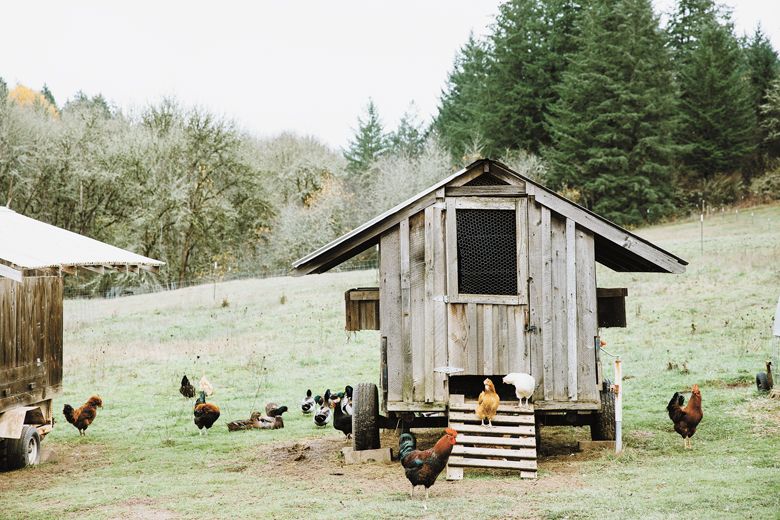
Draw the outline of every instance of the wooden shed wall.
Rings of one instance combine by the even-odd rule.
[[[56,276],[46,277],[27,277],[20,283],[0,277],[0,412],[7,406],[27,404],[51,397],[62,385],[62,343],[63,339],[62,280]]]
[[[594,237],[590,232],[531,200],[522,204],[524,228],[518,230],[520,251],[526,258],[518,268],[528,274],[528,302],[521,298],[520,305],[480,301],[456,303],[447,299],[446,203],[442,200],[402,221],[384,233],[380,240],[380,332],[387,342],[387,399],[394,409],[425,409],[424,402],[435,408],[448,400],[447,378],[432,369],[446,366],[464,368],[463,375],[500,375],[515,371],[531,372],[537,379],[536,401],[599,401],[594,346],[597,327]]]

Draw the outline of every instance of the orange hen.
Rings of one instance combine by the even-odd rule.
[[[495,386],[489,378],[484,380],[485,390],[479,394],[478,403],[476,410],[476,415],[481,419],[483,426],[486,419],[487,419],[489,427],[492,427],[492,421],[495,417],[501,400],[495,390]]]

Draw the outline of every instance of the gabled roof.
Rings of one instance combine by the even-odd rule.
[[[687,262],[631,232],[552,191],[496,161],[482,158],[360,226],[293,263],[294,273],[299,274],[321,273],[330,269],[378,243],[381,234],[408,217],[435,203],[437,190],[457,182],[461,178],[476,171],[496,173],[512,176],[526,183],[526,193],[540,204],[565,217],[574,220],[577,225],[594,232],[596,260],[615,271],[628,272],[656,272],[679,273],[684,272]]]
[[[28,269],[83,267],[137,267],[156,268],[164,263],[37,220],[25,216],[4,207],[0,207],[0,264],[0,268],[6,268],[0,273],[15,278],[14,274],[9,272],[7,268],[17,272]]]

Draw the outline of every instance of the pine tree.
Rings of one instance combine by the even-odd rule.
[[[372,99],[369,99],[364,116],[358,116],[358,126],[353,139],[350,143],[348,149],[344,151],[344,156],[347,161],[347,170],[357,179],[363,179],[368,175],[370,167],[387,150],[387,143],[382,124],[376,107]]]
[[[46,84],[44,84],[41,93],[46,100],[53,106],[56,108],[57,106],[55,99],[53,95]]]
[[[717,23],[718,11],[713,0],[678,0],[677,9],[673,14],[667,29],[670,47],[673,51],[672,57],[676,64],[686,61],[690,52],[695,47],[704,28]]]
[[[752,107],[756,115],[758,122],[759,131],[757,147],[757,152],[753,160],[753,169],[759,171],[767,168],[766,160],[771,159],[770,150],[766,147],[767,139],[761,106],[767,104],[767,94],[772,84],[780,75],[780,64],[777,53],[768,39],[758,27],[751,38],[744,45],[744,52],[746,57],[749,73],[749,79],[752,89]]]
[[[770,85],[766,95],[766,101],[761,107],[761,126],[764,139],[762,144],[770,159],[775,159],[780,158],[780,77]]]
[[[757,136],[756,117],[752,104],[752,92],[740,47],[730,24],[713,23],[703,26],[702,32],[696,35],[697,43],[685,51],[686,57],[678,70],[680,90],[678,143],[682,145],[681,161],[687,183],[701,179],[708,180],[718,174],[739,171],[754,150]]]
[[[412,102],[407,110],[403,115],[396,130],[387,137],[387,145],[390,152],[412,158],[420,155],[423,151],[426,137],[426,132],[422,124],[419,120],[419,116],[415,104]]]
[[[593,2],[584,8],[578,47],[558,89],[560,98],[552,107],[548,127],[553,144],[544,154],[550,165],[548,180],[555,189],[570,188],[581,204],[621,224],[638,224],[646,220],[659,218],[671,210],[670,196],[673,190],[671,163],[675,148],[673,141],[674,121],[674,95],[670,57],[649,0],[603,0]]]
[[[476,139],[480,139],[480,129],[482,125],[482,99],[487,81],[487,51],[484,44],[470,34],[466,43],[459,51],[452,70],[449,74],[446,86],[441,95],[439,109],[433,127],[445,147],[449,150],[456,162],[463,162],[463,158],[470,144]]]
[[[502,155],[508,150],[524,150],[536,153],[551,142],[543,121],[550,105],[558,98],[555,89],[568,65],[568,57],[575,49],[579,3],[571,0],[511,0],[501,6],[491,41],[491,52],[488,64],[488,79],[482,105],[484,116],[481,132],[487,141],[487,154],[494,156]]]

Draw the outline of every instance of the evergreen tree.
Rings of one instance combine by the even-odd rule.
[[[667,29],[670,47],[673,51],[672,57],[678,66],[681,62],[685,62],[692,49],[696,47],[699,37],[705,28],[717,23],[718,11],[713,0],[678,0],[677,9],[673,14]]]
[[[761,126],[764,139],[762,144],[770,159],[775,159],[780,158],[780,77],[770,85],[766,95],[766,101],[761,107]]]
[[[588,4],[582,12],[582,30],[577,42],[579,49],[573,56],[558,90],[560,98],[552,107],[548,128],[554,145],[545,153],[550,166],[548,180],[556,190],[569,188],[581,204],[621,224],[636,224],[660,217],[671,210],[670,196],[673,190],[671,164],[675,148],[673,142],[674,120],[674,95],[670,57],[649,0],[602,0]]]
[[[756,115],[759,127],[758,148],[753,164],[754,169],[761,170],[766,169],[766,159],[772,158],[768,155],[770,151],[766,146],[767,138],[761,107],[767,103],[767,95],[771,85],[779,76],[779,68],[778,55],[768,39],[763,33],[759,27],[750,39],[745,43],[744,47],[749,73],[749,78],[752,89],[752,107]]]
[[[8,96],[8,90],[7,83],[2,79],[4,78],[0,77],[0,103],[4,103],[6,100]]]
[[[50,90],[46,84],[44,84],[41,93],[46,100],[53,106],[56,108],[57,106],[55,99],[53,95]]]
[[[461,49],[456,57],[453,69],[449,74],[446,86],[441,95],[439,110],[432,127],[437,133],[440,140],[452,155],[456,162],[462,162],[470,143],[480,138],[480,129],[482,125],[482,99],[487,81],[487,51],[483,42],[477,41],[471,33],[466,43]]]
[[[416,157],[421,154],[425,146],[426,134],[423,124],[419,121],[418,113],[413,101],[407,110],[403,115],[396,130],[387,137],[388,150],[392,153],[409,157]]]
[[[387,142],[377,108],[370,98],[364,116],[358,116],[358,126],[353,139],[350,143],[348,149],[344,151],[344,156],[347,161],[347,169],[356,179],[364,179],[367,175],[371,166],[387,150]]]
[[[691,181],[708,180],[720,173],[728,173],[740,170],[754,149],[757,135],[756,117],[752,104],[752,92],[740,47],[730,24],[713,23],[703,26],[702,32],[696,35],[697,43],[687,50],[685,60],[678,69],[680,88],[678,143],[682,145],[681,162],[685,175],[685,183],[690,185]]]
[[[511,0],[501,6],[491,41],[491,53],[488,68],[488,79],[482,105],[484,120],[481,131],[487,142],[487,153],[492,156],[502,155],[508,150],[525,150],[536,153],[551,142],[544,121],[548,108],[557,98],[556,87],[568,65],[567,58],[575,49],[579,3],[572,0]]]

